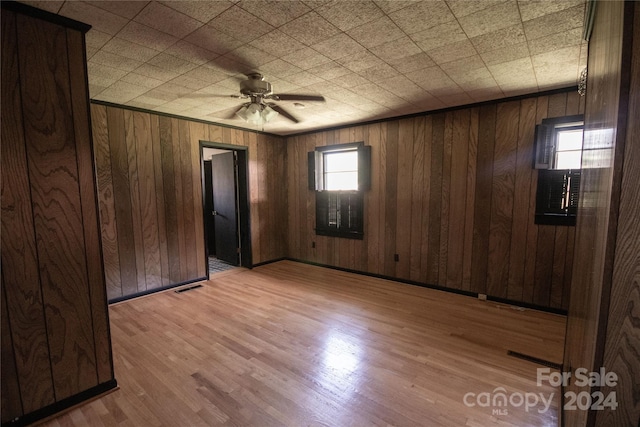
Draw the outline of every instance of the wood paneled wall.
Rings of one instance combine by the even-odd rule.
[[[563,416],[565,426],[637,426],[640,421],[640,396],[638,389],[640,374],[640,361],[638,354],[640,343],[640,225],[637,218],[640,205],[637,188],[640,166],[638,138],[640,130],[640,92],[640,8],[633,2],[600,2],[597,6],[592,36],[590,40],[585,120],[585,134],[580,208],[578,215],[574,273],[565,349],[565,370],[573,370],[582,367],[595,372],[601,367],[617,373],[619,381],[616,386],[602,389],[603,393],[615,392],[619,406],[614,410],[607,408],[603,411],[564,411]],[[567,390],[577,393],[592,391],[587,387],[577,387],[573,382]]]
[[[199,142],[203,140],[248,147],[252,257],[254,264],[286,256],[286,226],[283,220],[287,211],[286,192],[282,186],[285,181],[285,155],[284,141],[280,138],[224,127],[110,106],[91,104],[91,110],[96,156],[104,258],[108,297],[114,299],[206,276],[201,165]]]
[[[567,309],[573,262],[575,227],[535,225],[534,218],[537,171],[532,169],[532,151],[535,125],[545,118],[582,113],[583,104],[577,92],[568,92],[507,102],[498,102],[477,107],[315,133],[287,138],[289,223],[289,256],[298,259],[455,289],[470,291],[551,308]],[[314,235],[315,194],[307,189],[306,153],[316,147],[364,140],[372,149],[372,189],[365,194],[365,235],[362,241]],[[394,254],[399,254],[399,261],[394,261]]]
[[[597,415],[597,425],[602,427],[611,426],[640,426],[640,357],[638,353],[640,346],[640,194],[637,187],[640,180],[640,5],[634,3],[633,44],[629,65],[631,72],[629,89],[625,148],[621,184],[618,224],[610,303],[605,342],[603,366],[619,375],[619,381],[616,386],[603,388],[602,392],[607,395],[611,392],[616,392],[620,406],[614,411],[609,410]]]
[[[101,254],[89,119],[88,95],[84,57],[84,33],[78,30],[2,9],[2,255],[2,423],[20,418],[106,383],[114,382]]]
[[[638,353],[640,346],[640,194],[637,187],[640,180],[640,5],[634,3],[633,44],[629,65],[631,72],[629,88],[625,150],[621,182],[621,194],[619,208],[618,224],[610,301],[604,350],[603,366],[619,375],[619,383],[614,387],[606,387],[601,390],[606,395],[615,391],[620,405],[615,411],[610,410],[597,414],[596,426],[640,426],[640,357]]]

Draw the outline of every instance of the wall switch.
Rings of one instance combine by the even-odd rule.
[[[478,299],[484,301],[488,300],[487,299],[487,295],[485,294],[478,294]]]

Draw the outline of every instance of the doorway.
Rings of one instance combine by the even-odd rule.
[[[202,165],[203,195],[203,216],[205,235],[205,245],[207,261],[209,268],[208,275],[236,266],[251,267],[252,263],[251,258],[249,220],[249,216],[247,148],[224,144],[201,141],[200,146]]]

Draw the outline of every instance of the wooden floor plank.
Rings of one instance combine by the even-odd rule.
[[[181,293],[167,291],[110,306],[116,375],[120,389],[46,423],[50,426],[76,426],[96,421],[97,425],[140,425],[159,426],[194,425],[293,426],[403,425],[410,426],[490,426],[557,425],[559,391],[547,385],[536,386],[536,364],[506,355],[508,349],[557,363],[561,363],[566,317],[532,310],[525,310],[450,293],[288,261],[282,261],[248,270],[240,269],[214,276],[200,288]],[[507,393],[542,393],[548,398],[553,392],[556,398],[548,413],[509,407],[507,416],[492,414],[491,408],[464,405],[465,393],[492,393],[496,387],[504,387]]]

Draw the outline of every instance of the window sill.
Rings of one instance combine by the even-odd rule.
[[[350,239],[363,240],[364,233],[358,232],[342,231],[334,230],[327,230],[315,229],[316,235],[333,237],[344,238]]]

